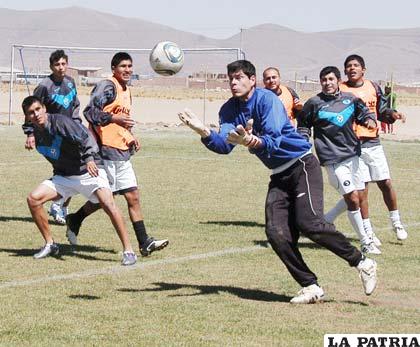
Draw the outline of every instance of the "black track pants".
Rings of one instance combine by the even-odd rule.
[[[300,233],[331,251],[348,262],[350,266],[357,266],[362,257],[358,249],[351,245],[345,236],[336,230],[334,225],[325,221],[323,211],[323,183],[321,169],[318,160],[310,153],[299,160],[288,169],[278,174],[272,175],[266,201],[266,233],[271,246],[283,262],[294,279],[303,287],[317,283],[317,277],[306,265],[298,248],[298,241]]]

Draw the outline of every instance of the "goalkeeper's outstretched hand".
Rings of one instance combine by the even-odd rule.
[[[254,149],[259,148],[262,142],[260,138],[252,134],[253,119],[248,120],[245,129],[242,125],[238,125],[235,130],[230,131],[226,142],[237,145],[238,144],[243,145],[249,148],[253,148]]]
[[[181,121],[190,128],[197,133],[203,138],[210,136],[210,131],[198,118],[193,112],[188,109],[184,109],[184,111],[183,112],[179,112],[178,115]]]

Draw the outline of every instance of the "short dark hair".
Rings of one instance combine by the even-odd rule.
[[[326,66],[328,67],[324,67],[320,72],[319,77],[321,79],[325,76],[331,73],[335,73],[333,74],[338,78],[336,79],[341,79],[341,75],[339,70],[337,67],[333,66]]]
[[[51,66],[56,62],[63,58],[68,62],[68,57],[65,53],[64,50],[57,50],[53,52],[52,52],[49,59],[50,65]]]
[[[39,97],[35,96],[28,96],[23,100],[22,104],[22,108],[23,112],[25,115],[26,116],[27,111],[31,105],[32,106],[34,103],[38,102],[42,105],[44,105],[42,101]]]
[[[276,71],[279,76],[280,76],[280,72],[278,68],[274,67],[267,67],[263,72],[263,77],[264,75],[267,71],[272,70]]]
[[[347,57],[344,62],[344,67],[345,69],[347,65],[350,61],[354,60],[358,61],[362,68],[365,69],[365,63],[364,59],[360,55],[354,54],[352,54]]]
[[[228,75],[230,75],[241,70],[242,70],[244,74],[248,76],[249,79],[252,76],[256,76],[256,70],[254,65],[250,62],[246,60],[237,60],[227,65],[227,69]]]
[[[117,52],[113,57],[111,61],[111,68],[113,68],[119,65],[121,61],[125,60],[129,60],[132,62],[133,62],[132,58],[128,53],[124,52]]]

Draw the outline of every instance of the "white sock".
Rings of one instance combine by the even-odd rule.
[[[329,211],[325,214],[325,218],[327,222],[332,223],[333,223],[338,216],[343,213],[347,210],[347,206],[344,200],[345,199],[340,199],[334,207]]]
[[[398,226],[400,226],[402,224],[400,218],[399,210],[395,210],[393,211],[389,211],[389,217],[393,226],[393,227]]]
[[[362,220],[363,222],[364,229],[367,235],[370,237],[373,235],[373,229],[369,218],[367,218]]]
[[[360,241],[362,244],[366,244],[370,243],[369,237],[367,235],[364,228],[363,221],[361,214],[360,209],[353,211],[348,210],[347,212],[349,220],[354,230],[358,236]]]

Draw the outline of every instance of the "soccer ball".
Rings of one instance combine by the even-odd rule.
[[[150,64],[153,70],[157,73],[164,76],[170,76],[175,74],[180,71],[183,66],[184,62],[184,56],[183,52],[176,43],[171,42],[167,41],[163,41],[155,45],[150,54],[149,58]]]

